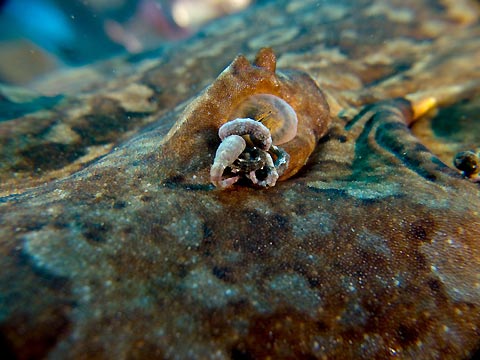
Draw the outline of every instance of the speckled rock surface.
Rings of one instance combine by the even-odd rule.
[[[232,359],[271,358],[469,359],[480,346],[480,188],[446,165],[450,152],[478,145],[480,54],[479,4],[466,1],[281,1],[269,2],[207,26],[194,39],[150,53],[110,61],[47,79],[36,87],[52,96],[39,97],[21,89],[1,88],[2,121],[0,125],[0,350],[11,358],[119,358]],[[220,192],[209,183],[208,172],[217,144],[218,119],[195,121],[195,110],[213,102],[223,112],[218,92],[201,92],[241,52],[251,61],[262,46],[272,46],[278,56],[278,74],[288,74],[287,67],[311,76],[328,100],[332,121],[305,167],[295,176],[263,191],[243,186]],[[399,97],[415,101],[433,96],[440,107],[415,124],[415,134],[405,125],[406,102],[389,100]],[[295,101],[313,92],[295,87],[289,93]],[[236,100],[225,95],[225,105]],[[303,151],[300,145],[288,151]]]

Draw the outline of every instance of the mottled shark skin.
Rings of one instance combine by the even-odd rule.
[[[462,359],[472,357],[480,344],[480,189],[438,157],[446,156],[434,129],[438,116],[455,115],[450,121],[460,123],[461,114],[479,115],[480,37],[478,1],[378,1],[279,1],[262,3],[240,14],[212,23],[190,40],[149,53],[110,61],[46,79],[36,87],[52,96],[37,97],[26,90],[2,88],[1,108],[8,109],[0,126],[1,185],[0,212],[0,353],[11,358],[131,359],[135,358],[204,359],[318,358],[339,359]],[[237,185],[223,192],[210,184],[209,171],[218,143],[218,127],[228,119],[229,108],[247,94],[268,92],[286,99],[299,115],[299,123],[308,118],[322,121],[305,122],[305,134],[315,126],[317,143],[299,141],[284,146],[291,155],[307,162],[295,175],[266,190]],[[409,129],[424,98],[440,106],[439,115],[431,111],[417,135]],[[269,50],[254,56],[264,46],[272,46],[278,57],[277,62]],[[474,120],[465,134],[478,132]],[[453,147],[465,146],[460,135]],[[466,137],[471,147],[476,137]]]

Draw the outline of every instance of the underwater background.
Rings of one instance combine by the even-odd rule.
[[[473,359],[480,350],[480,157],[480,2],[476,0],[276,0],[5,0],[0,2],[0,355],[6,359],[267,359]]]
[[[137,53],[158,47],[164,43],[186,38],[194,34],[201,25],[215,18],[239,11],[252,4],[252,0],[228,0],[224,1],[210,0],[114,0],[83,1],[30,0],[2,0],[0,16],[0,45],[2,50],[0,74],[2,82],[14,84],[25,84],[46,72],[62,67],[82,65],[124,53]]]

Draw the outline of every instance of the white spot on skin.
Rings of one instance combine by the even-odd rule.
[[[152,112],[156,110],[156,104],[148,100],[154,95],[153,91],[149,88],[140,84],[132,83],[123,88],[119,90],[106,95],[109,98],[117,100],[126,111],[137,112]]]
[[[238,289],[232,286],[230,286],[213,275],[213,274],[209,269],[201,267],[203,268],[193,269],[190,273],[184,280],[181,287],[185,290],[186,294],[194,299],[202,306],[206,308],[217,308],[225,306],[230,300],[235,299],[238,295]]]
[[[437,232],[431,242],[422,244],[421,249],[430,263],[430,269],[433,274],[444,286],[446,291],[451,298],[456,301],[466,301],[475,304],[480,304],[480,288],[478,285],[480,282],[480,267],[478,263],[472,255],[472,250],[462,238],[457,238],[450,236],[443,232]],[[465,258],[470,258],[473,260],[468,263],[468,268],[465,264]]]
[[[344,190],[350,196],[360,199],[368,200],[379,199],[391,196],[394,196],[400,193],[400,188],[398,184],[389,182],[377,183],[362,181],[332,181],[328,182],[320,181],[316,181],[308,183],[309,187],[320,190],[327,190],[331,189],[340,190]]]
[[[63,123],[59,123],[50,129],[46,136],[45,136],[49,141],[57,143],[66,144],[72,144],[80,142],[81,138],[79,134],[72,130],[67,124]]]
[[[271,302],[280,305],[285,303],[301,311],[304,311],[308,313],[314,313],[321,306],[321,300],[319,295],[312,289],[310,287],[306,279],[298,274],[291,274],[287,273],[275,276],[268,284],[268,288],[270,289]]]
[[[299,216],[296,214],[292,218],[292,228],[295,238],[304,239],[310,236],[314,235],[316,236],[327,235],[331,233],[335,222],[331,215],[327,212],[319,211],[314,211],[316,212],[311,212],[304,216]]]
[[[164,227],[169,233],[174,238],[180,243],[182,243],[187,246],[195,248],[199,246],[203,237],[203,228],[202,221],[194,214],[189,212],[185,212],[180,219],[172,218],[169,224]]]
[[[415,15],[411,9],[405,8],[392,8],[391,6],[381,3],[375,3],[365,10],[365,15],[370,16],[383,15],[387,16],[390,20],[401,23],[408,23],[413,21]]]
[[[371,253],[387,257],[387,258],[391,257],[391,251],[388,245],[388,240],[379,235],[371,233],[365,230],[355,236],[356,242],[362,250]]]
[[[253,39],[248,42],[248,46],[252,49],[259,49],[267,44],[272,47],[275,47],[275,45],[288,43],[294,39],[298,34],[300,30],[296,27],[286,28],[283,26],[277,29],[273,29],[264,35],[257,36]]]

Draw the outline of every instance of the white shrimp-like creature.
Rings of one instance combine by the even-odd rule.
[[[223,189],[229,187],[238,181],[242,174],[247,178],[255,185],[262,187],[271,187],[275,185],[279,177],[288,164],[288,155],[284,151],[280,151],[278,147],[272,145],[272,138],[269,129],[261,123],[255,120],[247,118],[239,118],[226,123],[219,128],[219,136],[222,140],[222,142],[217,150],[214,161],[210,173],[212,183],[217,187]],[[241,158],[247,146],[245,139],[241,136],[248,136],[253,146],[248,148],[248,152],[254,150],[258,152],[260,156],[256,159],[246,160]],[[223,174],[228,166],[234,176],[227,178],[223,178]],[[255,171],[264,169],[263,178],[259,179]],[[277,157],[277,161],[274,161],[269,151]],[[277,171],[277,166],[281,172]]]
[[[211,171],[211,183],[220,188],[225,188],[234,184],[242,177],[250,180],[253,185],[261,187],[271,187],[275,185],[278,179],[288,167],[290,156],[282,149],[274,145],[282,144],[291,140],[296,136],[298,120],[295,111],[285,100],[270,94],[258,94],[247,97],[230,114],[234,120],[228,121],[220,127],[218,134],[222,142],[217,151]]]
[[[239,177],[238,175],[223,180],[223,174],[226,168],[234,162],[246,148],[246,142],[240,135],[231,135],[226,137],[219,146],[216,152],[215,159],[210,171],[211,181],[216,187],[222,188],[226,188],[238,181]]]

